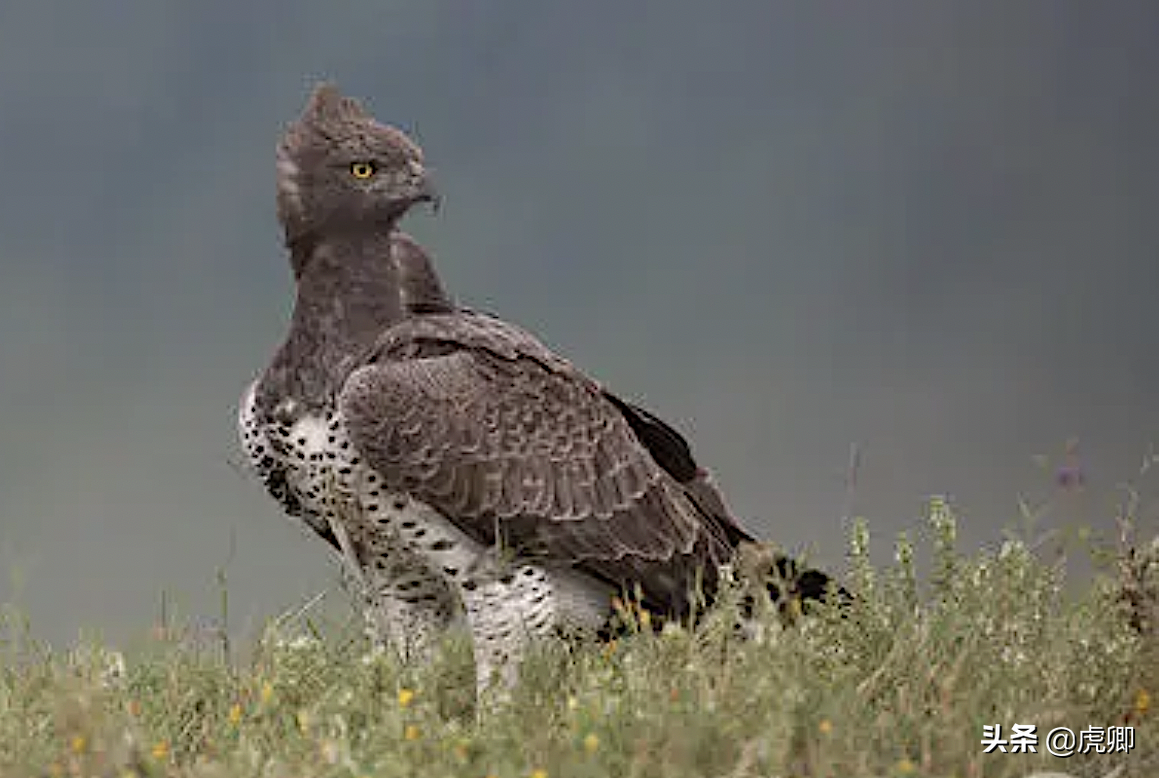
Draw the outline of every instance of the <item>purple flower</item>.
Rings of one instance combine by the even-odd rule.
[[[1056,473],[1056,482],[1060,488],[1067,489],[1084,486],[1085,478],[1081,465],[1077,463],[1069,463],[1059,467]]]

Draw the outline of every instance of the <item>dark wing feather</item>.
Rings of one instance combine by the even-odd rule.
[[[734,545],[731,517],[709,515],[686,487],[657,461],[622,408],[596,384],[522,330],[487,316],[468,312],[414,318],[393,327],[346,383],[339,402],[355,446],[391,489],[402,489],[439,510],[480,543],[494,544],[497,519],[504,535],[502,542],[523,552],[573,564],[619,586],[641,585],[648,603],[669,612],[686,612],[688,591],[700,568],[709,587],[715,582],[716,566],[729,559]],[[685,474],[690,485],[699,484],[700,472]]]
[[[717,487],[713,484],[707,471],[697,465],[687,441],[673,428],[646,410],[613,395],[605,391],[605,396],[617,406],[635,433],[656,461],[674,478],[680,482],[688,496],[695,502],[707,519],[715,524],[729,539],[731,545],[735,546],[745,541],[755,542],[755,538],[735,520],[731,511],[727,508]]]

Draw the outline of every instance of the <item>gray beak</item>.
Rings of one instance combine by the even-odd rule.
[[[421,172],[419,180],[416,186],[413,202],[417,203],[422,202],[429,203],[433,214],[437,214],[441,208],[442,198],[437,189],[434,183],[432,173],[429,169],[424,168]]]

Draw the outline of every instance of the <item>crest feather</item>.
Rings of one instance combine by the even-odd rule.
[[[367,121],[370,117],[360,103],[353,98],[344,96],[340,93],[336,85],[330,82],[322,82],[316,86],[309,99],[301,120],[304,124],[321,129],[334,126]]]

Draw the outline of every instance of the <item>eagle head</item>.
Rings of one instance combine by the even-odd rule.
[[[425,202],[437,206],[438,198],[419,146],[398,128],[377,122],[355,99],[341,95],[334,85],[324,83],[315,88],[301,116],[287,128],[277,148],[277,190],[278,214],[289,242],[318,233],[332,235],[357,229],[391,229],[414,204]]]

